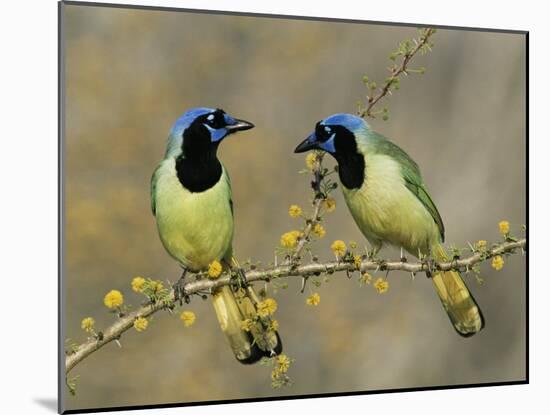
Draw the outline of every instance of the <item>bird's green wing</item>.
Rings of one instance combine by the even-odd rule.
[[[419,168],[415,161],[411,159],[407,153],[395,144],[381,136],[381,140],[377,142],[377,150],[382,153],[386,154],[398,161],[401,166],[402,172],[406,187],[418,198],[431,215],[438,227],[443,242],[444,240],[444,225],[441,217],[423,182]]]
[[[152,175],[151,179],[150,200],[151,204],[151,208],[153,215],[156,215],[156,184],[158,179],[158,175],[160,170],[160,164],[155,170]]]
[[[229,202],[231,210],[232,216],[234,216],[234,211],[232,197],[231,180],[227,170],[226,171],[224,166],[223,168],[225,172],[225,176],[229,189]]]

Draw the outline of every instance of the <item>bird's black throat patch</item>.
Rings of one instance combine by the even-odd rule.
[[[365,178],[365,165],[364,156],[358,152],[356,140],[353,134],[343,126],[332,126],[333,131],[336,133],[334,140],[335,153],[333,155],[338,163],[338,172],[341,183],[348,189],[357,189],[362,186]]]
[[[217,151],[218,143],[212,143],[209,132],[206,127],[199,122],[195,122],[185,130],[183,134],[183,142],[182,146],[183,154],[176,158],[176,168],[177,176],[182,186],[191,192],[202,192],[211,188],[219,181],[222,174],[222,167],[220,162],[217,157]]]

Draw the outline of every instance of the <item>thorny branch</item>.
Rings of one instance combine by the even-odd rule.
[[[424,262],[404,262],[400,261],[390,262],[377,260],[363,259],[359,268],[352,262],[334,261],[323,263],[312,263],[298,266],[284,265],[264,270],[249,270],[245,274],[246,281],[250,283],[257,281],[270,281],[276,278],[293,277],[305,277],[315,275],[319,273],[333,273],[339,271],[353,271],[357,270],[363,272],[371,270],[404,271],[408,273],[415,273],[429,270],[430,265]],[[93,338],[82,344],[72,353],[66,356],[66,374],[87,357],[107,344],[120,338],[123,333],[132,328],[135,320],[139,317],[147,317],[161,310],[170,310],[174,305],[174,295],[172,291],[167,302],[146,305],[120,318],[103,332],[101,339]],[[448,262],[432,263],[432,270],[450,270],[467,271],[477,264],[499,255],[514,254],[519,248],[523,251],[526,247],[526,238],[515,241],[506,241],[484,252],[477,252],[469,257]],[[205,279],[190,282],[185,285],[185,292],[190,295],[202,292],[210,292],[214,289],[234,283],[229,275],[224,275],[215,280]]]
[[[412,70],[408,66],[414,56],[419,52],[422,54],[431,48],[430,38],[437,30],[432,28],[421,29],[421,34],[418,39],[413,39],[412,44],[408,40],[402,43],[397,51],[390,55],[391,60],[395,60],[397,56],[401,56],[401,61],[400,65],[393,65],[389,70],[391,75],[385,81],[383,86],[379,90],[379,94],[372,96],[367,96],[367,106],[358,110],[358,115],[363,118],[368,117],[374,118],[373,108],[379,101],[389,93],[391,96],[391,88],[399,88],[399,78],[402,74],[406,75],[410,72],[415,72],[424,73],[424,68]],[[372,81],[369,85],[368,76],[364,81],[371,90],[376,90],[376,84]],[[388,112],[385,108],[384,113]]]

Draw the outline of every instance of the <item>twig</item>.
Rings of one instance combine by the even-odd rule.
[[[391,91],[389,90],[403,72],[407,75],[408,65],[413,57],[428,44],[430,38],[437,30],[428,27],[423,33],[418,40],[415,40],[416,46],[410,51],[403,54],[401,65],[393,67],[390,71],[390,77],[388,77],[384,85],[380,90],[379,94],[374,97],[368,97],[367,105],[363,110],[358,111],[358,115],[363,118],[366,117],[373,117],[372,110],[377,103]]]
[[[101,339],[92,338],[82,344],[72,353],[66,356],[66,374],[83,360],[107,344],[120,338],[123,333],[132,328],[136,317],[147,317],[163,309],[168,309],[174,302],[174,291],[169,294],[167,302],[144,306],[137,310],[119,319],[103,332]],[[279,278],[295,276],[303,277],[320,273],[357,270],[356,264],[349,262],[333,261],[325,263],[313,263],[299,266],[285,265],[263,270],[251,270],[245,273],[246,282],[268,281],[274,278]],[[476,264],[487,260],[498,255],[511,254],[518,249],[524,250],[526,246],[526,238],[515,241],[506,241],[484,252],[477,252],[467,258],[431,264],[437,270],[451,270],[464,271]],[[216,279],[202,279],[187,283],[184,287],[186,293],[190,295],[204,290],[208,291],[235,283],[228,275],[223,275]],[[428,270],[428,264],[419,262],[415,263],[396,261],[392,262],[384,261],[384,270],[399,271],[404,271],[409,274]],[[362,261],[359,269],[363,272],[369,270],[376,270],[380,268],[380,261],[371,261],[367,259]]]

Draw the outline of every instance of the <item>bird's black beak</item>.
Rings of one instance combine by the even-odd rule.
[[[319,149],[319,147],[316,138],[315,133],[313,133],[309,136],[303,141],[295,148],[294,153],[302,153],[311,150],[315,149]]]
[[[243,120],[235,119],[236,123],[231,125],[228,125],[224,128],[230,133],[235,133],[233,132],[248,130],[254,128],[254,124],[250,122]]]

